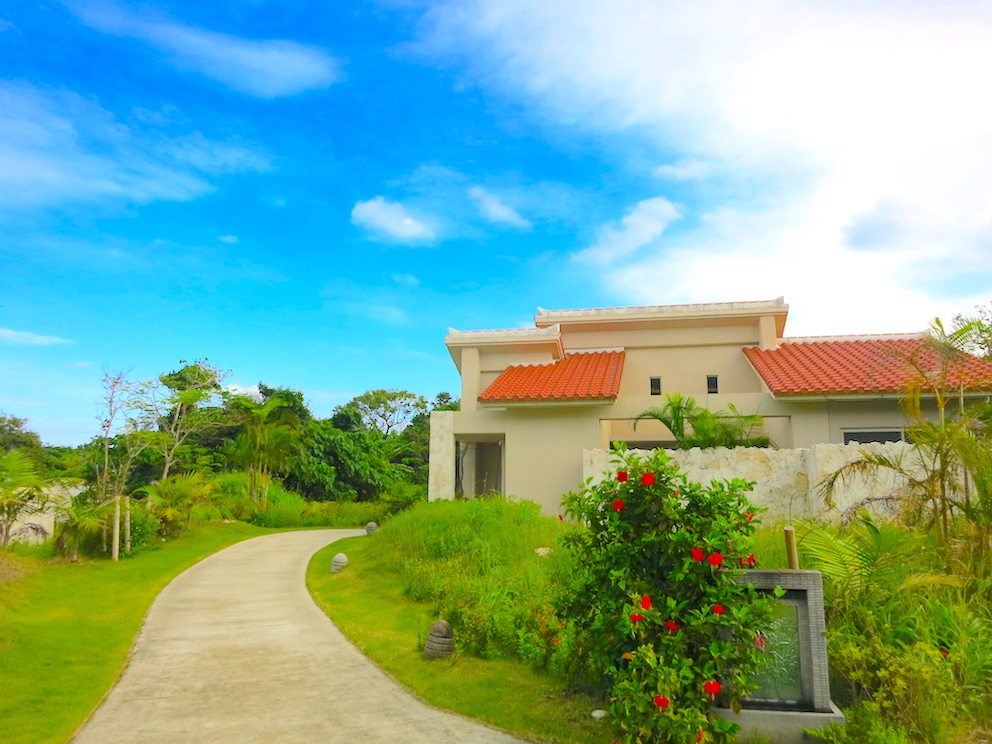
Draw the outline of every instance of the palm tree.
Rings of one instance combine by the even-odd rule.
[[[86,541],[95,538],[103,532],[111,515],[113,499],[101,501],[91,489],[71,494],[64,502],[55,504],[56,521],[54,548],[58,554],[69,557],[73,561],[78,560],[80,551]]]
[[[192,520],[194,507],[198,504],[206,501],[215,488],[214,484],[206,479],[204,473],[194,471],[168,477],[136,490],[147,493],[150,507],[162,521],[164,530],[172,534],[181,534],[188,529]]]
[[[766,434],[754,434],[755,430],[761,426],[762,418],[757,415],[743,415],[731,404],[730,410],[713,412],[699,406],[693,397],[667,393],[664,406],[648,409],[635,417],[635,428],[638,421],[648,418],[654,419],[665,425],[676,439],[676,449],[724,447],[767,447],[773,444]]]
[[[0,455],[0,547],[6,548],[14,537],[26,534],[32,534],[42,537],[48,537],[48,531],[38,522],[25,521],[44,510],[46,503],[44,490],[47,482],[39,475],[34,461],[22,451],[15,449]]]
[[[228,458],[243,468],[247,475],[249,493],[255,501],[264,504],[267,500],[268,489],[273,473],[285,467],[290,461],[297,443],[298,418],[280,397],[271,397],[263,403],[259,403],[246,396],[237,396],[236,400],[236,414],[243,424],[245,429],[227,444],[226,451]]]

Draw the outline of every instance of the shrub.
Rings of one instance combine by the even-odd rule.
[[[564,497],[566,512],[589,526],[568,540],[579,561],[581,576],[575,592],[561,603],[559,612],[576,625],[577,645],[590,679],[605,679],[612,716],[625,742],[730,742],[739,727],[713,714],[709,708],[715,699],[734,707],[756,686],[751,680],[764,658],[756,640],[770,619],[773,599],[736,580],[741,563],[753,564],[753,511],[743,494],[752,485],[743,481],[713,482],[707,488],[688,481],[661,450],[646,459],[620,450],[615,456],[620,468],[613,478]]]
[[[823,729],[805,731],[810,735],[829,744],[910,744],[907,734],[897,725],[891,724],[884,719],[877,704],[868,702],[846,712],[846,726],[834,723]]]

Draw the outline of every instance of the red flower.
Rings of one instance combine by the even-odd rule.
[[[654,696],[654,702],[659,709],[663,709],[669,707],[669,701],[667,697],[663,696]]]
[[[721,689],[721,685],[719,681],[710,681],[705,683],[704,684],[704,691],[712,696],[714,696],[719,693]]]
[[[620,499],[612,501],[612,506],[615,511],[621,511],[624,507],[624,501]]]
[[[560,644],[560,639],[559,639],[556,638],[551,641],[555,644]]]
[[[947,658],[949,656],[949,652],[946,650],[941,650],[940,652],[944,658]]]
[[[712,606],[712,612],[717,615],[723,614],[725,609],[723,605],[717,604]]]
[[[646,473],[641,476],[641,481],[643,485],[648,486],[652,485],[655,481],[655,476],[651,473]]]
[[[724,560],[724,556],[718,552],[717,552],[708,556],[708,562],[713,566],[719,566]]]
[[[753,566],[755,565],[756,561],[755,555],[752,552],[747,559],[747,561],[748,565]]]
[[[748,522],[752,521],[756,515],[753,512],[749,511],[745,511],[745,516]]]
[[[558,516],[558,520],[561,521],[563,521],[563,516],[559,514]]]
[[[617,482],[624,482],[628,481],[629,475],[627,471],[619,471],[617,474]]]
[[[645,615],[637,613],[639,614],[631,614],[629,617],[632,622],[636,623],[640,621],[644,620],[644,616]]]
[[[666,627],[670,632],[674,632],[678,631],[680,626],[676,623],[672,621],[666,621]]]
[[[641,600],[641,605],[642,609],[647,610],[652,610],[651,601],[651,596],[643,596]]]
[[[693,559],[700,562],[704,560],[705,556],[704,551],[699,548],[694,548],[691,552]]]
[[[756,647],[760,649],[764,649],[766,644],[766,638],[763,634],[759,633],[754,636],[754,642]]]
[[[696,743],[698,744],[703,740],[704,734],[704,729],[700,728],[697,735]]]

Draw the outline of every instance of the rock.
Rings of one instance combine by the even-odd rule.
[[[443,658],[451,654],[454,650],[454,643],[453,632],[449,623],[441,619],[433,625],[429,633],[425,644],[424,655],[429,658]]]
[[[343,553],[338,553],[332,558],[331,567],[331,574],[337,573],[348,565],[348,557]]]
[[[369,537],[377,531],[378,525],[374,522],[369,522],[365,527],[366,533]]]
[[[545,557],[551,554],[552,550],[550,547],[540,547],[535,549],[535,553],[541,557]]]
[[[598,721],[604,719],[608,713],[604,710],[595,710],[590,714],[593,719]]]

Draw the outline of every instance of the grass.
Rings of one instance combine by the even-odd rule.
[[[433,706],[478,719],[528,740],[569,744],[592,744],[611,740],[610,725],[592,720],[590,714],[597,705],[584,696],[564,694],[562,683],[518,660],[506,658],[486,660],[458,652],[445,660],[428,660],[422,655],[423,644],[430,626],[437,620],[432,603],[412,601],[405,593],[407,581],[400,573],[372,569],[378,540],[359,537],[339,541],[317,553],[308,567],[307,584],[316,601],[358,648],[401,683]],[[332,576],[328,570],[333,554],[344,551],[350,558],[346,570]]]
[[[242,523],[205,525],[192,534],[140,555],[115,563],[105,560],[76,563],[45,560],[0,552],[0,716],[3,744],[41,744],[66,741],[101,700],[120,675],[134,639],[153,600],[172,578],[203,558],[235,542],[272,531]]]

